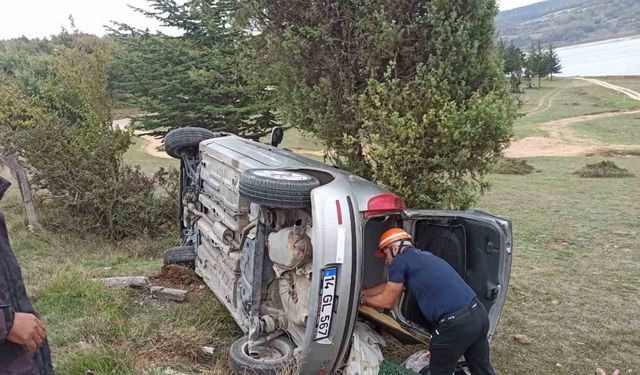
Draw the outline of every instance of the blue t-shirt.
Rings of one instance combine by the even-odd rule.
[[[388,280],[397,283],[404,283],[410,293],[416,297],[422,313],[425,317],[433,322],[437,322],[443,315],[451,313],[466,307],[476,298],[476,294],[447,262],[429,252],[410,247],[395,257],[389,267]]]

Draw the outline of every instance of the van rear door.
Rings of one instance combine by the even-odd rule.
[[[479,211],[406,210],[403,216],[403,223],[405,230],[409,231],[413,237],[413,243],[417,248],[429,251],[447,261],[473,289],[489,313],[490,327],[488,336],[491,340],[504,306],[509,282],[512,252],[512,231],[510,221]],[[393,313],[399,321],[419,331],[428,331],[428,324],[423,317],[414,298],[408,293],[403,293],[402,297],[393,309]]]

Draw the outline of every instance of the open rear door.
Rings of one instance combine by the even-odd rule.
[[[463,278],[472,288],[489,313],[490,329],[487,338],[491,339],[501,314],[506,298],[510,274],[512,250],[512,233],[510,221],[477,211],[407,210],[403,218],[404,228],[412,234],[414,244],[417,248],[429,251],[447,261]],[[396,319],[418,330],[428,326],[422,315],[414,298],[408,294],[404,294],[393,310]]]

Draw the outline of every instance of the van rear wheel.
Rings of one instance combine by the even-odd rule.
[[[184,127],[175,129],[166,134],[164,139],[165,151],[174,158],[179,159],[188,155],[194,157],[198,155],[199,142],[209,139],[220,137],[223,133],[218,133],[204,128],[192,127]]]
[[[273,375],[281,373],[293,366],[293,357],[294,345],[288,337],[282,336],[275,338],[256,349],[256,353],[249,351],[248,338],[245,336],[235,341],[231,346],[229,350],[229,364],[234,373],[239,374]]]

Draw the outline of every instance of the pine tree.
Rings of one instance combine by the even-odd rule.
[[[545,55],[546,56],[548,71],[551,81],[553,78],[553,74],[557,74],[562,72],[562,68],[561,61],[557,53],[552,44],[550,44],[548,49]]]
[[[511,92],[515,93],[520,92],[520,84],[522,79],[524,64],[525,66],[525,55],[521,49],[511,44],[509,47],[503,48],[504,72],[508,75],[510,80]]]
[[[547,75],[548,69],[547,64],[545,60],[545,54],[541,46],[540,42],[536,43],[538,44],[533,44],[527,56],[526,66],[527,72],[529,76],[538,78],[538,87],[541,88],[541,78]]]
[[[180,5],[174,0],[148,0],[154,11],[137,10],[150,17],[160,21],[162,25],[177,28],[182,32],[182,36],[174,37],[160,33],[153,34],[146,30],[140,30],[126,24],[116,24],[116,29],[112,29],[118,47],[114,79],[116,90],[149,114],[139,119],[145,128],[196,126],[218,131],[227,131],[255,139],[267,133],[274,124],[270,94],[265,85],[247,83],[239,68],[239,57],[243,43],[252,36],[233,26],[234,1],[224,0],[211,1],[201,0],[192,0]]]
[[[391,0],[369,0],[305,2],[290,0],[249,0],[241,2],[246,26],[262,39],[252,61],[264,63],[262,68],[256,70],[273,82],[281,113],[293,125],[313,133],[326,144],[330,162],[374,180],[406,199],[408,204],[421,207],[468,207],[486,186],[482,178],[510,138],[512,122],[517,112],[515,104],[506,87],[495,45],[494,17],[497,11],[494,0],[460,1],[423,0],[407,2]]]

